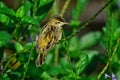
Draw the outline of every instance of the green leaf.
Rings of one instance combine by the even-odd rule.
[[[39,16],[48,12],[51,7],[52,7],[54,0],[52,0],[48,2],[49,1],[43,2],[41,3],[42,0],[40,2],[41,4],[39,8],[37,9],[36,14],[38,16]],[[44,1],[45,0],[43,0],[43,1]],[[42,6],[41,7],[41,5],[42,5]]]
[[[16,12],[16,17],[23,17],[25,14],[25,7],[23,5],[19,8],[18,9]]]
[[[79,27],[80,23],[80,22],[81,21],[77,20],[72,19],[70,22],[71,27],[70,25],[70,27],[74,28]]]
[[[60,74],[61,70],[61,68],[57,67],[53,67],[55,66],[51,67],[50,71],[48,73],[53,76],[58,75]]]
[[[5,24],[8,25],[10,21],[10,18],[9,17],[5,15],[0,13],[0,22]]]
[[[0,79],[1,80],[12,80],[8,77],[8,73],[6,73],[2,75],[2,79]]]
[[[34,46],[35,48],[36,44],[36,41],[32,42],[34,43],[30,42],[26,43],[24,47],[25,48],[30,48]]]
[[[21,17],[29,15],[31,7],[32,7],[32,5],[29,1],[25,1],[24,5],[23,5],[19,8],[18,9],[16,12],[16,17]]]
[[[77,75],[73,72],[69,74],[65,79],[67,78],[67,80],[81,80],[81,77],[78,75]]]
[[[41,0],[39,3],[39,7],[43,6],[53,1],[55,0],[48,0],[50,1],[46,0]]]
[[[88,56],[84,54],[82,54],[80,55],[80,59],[76,64],[76,74],[78,75],[85,69],[88,64],[89,60]]]
[[[67,60],[69,59],[61,58],[60,61],[62,68],[62,69],[68,73],[69,72],[71,72],[71,66],[69,61]]]
[[[37,17],[38,21],[41,21],[46,15],[48,11],[49,11],[53,4],[54,0],[50,0],[48,1],[44,0],[40,0],[39,2],[39,6],[37,10],[36,11],[36,16],[39,16]]]
[[[25,15],[28,15],[30,12],[32,5],[32,3],[27,0],[25,0],[24,6],[25,8]]]
[[[70,39],[69,48],[70,53],[72,51],[73,52],[77,50],[79,45],[78,44],[79,41],[77,37],[75,36]]]
[[[116,39],[120,38],[120,27],[116,28],[116,29],[113,35],[113,40],[118,40]]]
[[[46,72],[44,71],[41,76],[43,79],[49,79],[50,77],[50,75]]]
[[[7,6],[2,2],[0,2],[0,8],[7,8]]]
[[[17,52],[23,50],[23,48],[22,44],[21,44],[17,42],[15,42],[14,45]]]
[[[34,25],[39,26],[39,24],[38,20],[34,19],[35,18],[28,16],[26,16],[22,18],[22,22],[25,23],[33,24]]]
[[[69,44],[68,42],[69,46],[69,49],[68,47],[69,51],[69,56],[73,58],[75,58],[79,57],[79,47],[80,49],[79,45],[80,47],[79,42],[79,38],[78,40],[77,36],[75,36],[71,38]],[[75,54],[76,52],[76,56]]]
[[[35,65],[35,61],[31,61],[29,64],[27,72],[27,75],[31,76],[33,78],[38,79],[36,78],[40,79],[41,78],[41,74],[42,74],[44,70],[43,71],[42,67],[37,68]]]
[[[79,75],[87,66],[90,62],[91,61],[93,61],[91,60],[95,57],[94,56],[98,55],[99,52],[98,51],[90,50],[83,50],[85,51],[81,51],[80,54],[80,59],[76,64],[76,74]]]
[[[99,52],[98,51],[92,50],[84,50],[80,52],[80,54],[84,54],[88,56],[89,59],[89,63],[94,57],[95,56],[99,54]]]
[[[19,55],[18,60],[19,61],[22,63],[23,62],[25,62],[25,58],[24,53],[23,55]]]
[[[77,0],[77,3],[75,8],[73,8],[72,13],[72,18],[76,20],[78,19],[81,13],[88,1],[89,0]]]
[[[70,80],[75,80],[76,78],[76,74],[72,72],[73,73],[71,73],[66,77]]]
[[[116,76],[118,80],[120,80],[120,75],[119,77],[120,73],[120,71],[119,69],[116,73]]]
[[[78,45],[80,45],[80,49],[83,49],[91,47],[97,43],[100,39],[101,37],[101,33],[99,32],[91,32],[83,36],[80,40],[80,44]]]
[[[8,16],[12,16],[11,17],[15,16],[15,12],[11,9],[4,7],[0,7],[0,13],[4,14]]]
[[[0,31],[0,47],[4,46],[6,44],[12,39],[12,36],[8,33],[5,31]]]
[[[79,17],[81,14],[84,8],[88,1],[89,0],[77,0],[77,4],[76,5],[72,10],[72,18],[70,22],[71,27],[74,28],[78,27],[80,24]]]
[[[19,77],[22,77],[22,73],[20,72],[12,72],[9,74],[14,75],[15,75]]]
[[[46,55],[46,59],[45,62],[47,65],[51,65],[52,60],[53,58],[53,54],[50,54],[50,53]]]
[[[48,13],[43,13],[45,14],[41,14],[41,15],[37,17],[38,21],[41,22],[46,15]]]

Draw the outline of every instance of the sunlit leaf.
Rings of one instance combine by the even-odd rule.
[[[0,47],[4,46],[6,44],[12,39],[12,36],[8,33],[5,31],[0,31]]]
[[[32,24],[38,26],[39,26],[39,24],[38,20],[34,19],[35,18],[28,16],[26,16],[22,18],[22,22]]]
[[[41,0],[39,4],[39,7],[43,6],[53,1],[55,0],[48,0],[50,1],[46,0]]]
[[[10,21],[10,18],[9,17],[5,15],[0,13],[0,22],[4,24],[8,25]]]
[[[89,60],[88,56],[84,54],[82,54],[80,55],[80,59],[76,64],[76,72],[78,76],[84,69],[85,69],[88,64]]]
[[[16,13],[16,17],[23,17],[25,14],[25,8],[26,7],[22,6],[19,8],[18,9]]]
[[[78,20],[76,20],[72,19],[70,23],[71,27],[74,28],[78,27],[80,25],[80,21]]]
[[[116,28],[116,29],[113,35],[113,39],[115,40],[119,38],[120,38],[120,27]]]
[[[19,17],[28,16],[30,12],[30,10],[32,6],[32,5],[29,1],[25,1],[24,5],[23,5],[17,9],[16,13],[16,17]]]
[[[0,13],[10,16],[15,16],[15,12],[11,9],[4,7],[0,7]]]
[[[66,77],[65,79],[70,80],[80,80],[82,78],[78,75],[77,75],[73,72],[71,73],[67,76]]]
[[[17,52],[23,50],[23,48],[22,44],[21,44],[17,42],[14,43],[15,47],[15,48]]]

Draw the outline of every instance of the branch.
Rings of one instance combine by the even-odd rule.
[[[24,66],[25,69],[23,73],[23,75],[22,80],[25,80],[26,75],[29,65],[32,55],[34,47],[33,45],[33,41],[32,43],[32,47],[30,51],[30,56],[29,54],[28,61],[24,64],[25,68]]]
[[[60,16],[64,16],[64,14],[70,2],[70,0],[67,0],[64,5],[62,10],[60,14]]]
[[[68,36],[64,39],[60,40],[63,41],[64,41],[71,38],[76,35],[76,34],[80,32],[90,24],[102,11],[114,0],[111,0],[107,2],[95,15],[94,13],[94,16],[89,19],[85,22],[81,24],[81,27],[75,32],[69,36]]]
[[[120,37],[117,41],[117,42],[113,51],[112,55],[109,59],[107,63],[103,69],[99,74],[97,78],[97,80],[101,79],[100,78],[104,73],[107,69],[110,64],[111,60],[112,61],[115,54],[118,48],[120,41]]]
[[[7,57],[3,60],[2,61],[0,64],[0,66],[2,66],[4,62],[5,62],[10,59],[10,58],[14,56],[19,55],[22,53],[23,53],[27,52],[31,49],[29,48],[22,50],[18,52],[16,52],[13,54]]]

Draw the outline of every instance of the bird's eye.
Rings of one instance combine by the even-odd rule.
[[[61,22],[56,22],[59,24]]]
[[[55,24],[59,24],[61,22],[55,22]]]

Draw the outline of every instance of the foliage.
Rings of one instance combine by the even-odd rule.
[[[109,66],[105,72],[100,76],[102,80],[105,79],[104,73],[105,75],[105,73],[109,75],[113,74],[119,79],[120,72],[120,68],[117,66],[120,66],[119,58],[120,54],[120,46],[116,47],[118,39],[120,39],[120,24],[119,19],[120,13],[119,6],[115,6],[119,3],[119,0],[115,0],[107,9],[107,13],[108,19],[105,26],[104,25],[103,31],[94,31],[86,33],[86,34],[79,38],[75,35],[69,39],[64,41],[62,41],[53,49],[49,51],[46,57],[45,63],[40,67],[36,67],[35,62],[36,56],[37,58],[38,53],[36,50],[36,35],[40,34],[41,26],[40,28],[40,23],[51,9],[54,2],[54,0],[25,0],[23,4],[15,11],[12,9],[8,7],[1,1],[0,2],[0,34],[0,52],[1,60],[0,66],[1,66],[0,80],[32,80],[55,80],[59,79],[64,80],[96,80],[97,74],[98,76],[99,71],[95,70],[97,65],[102,66],[98,64],[100,63],[104,66],[109,60],[114,52],[114,51],[117,47],[114,57],[110,62]],[[66,32],[66,30],[63,30],[63,39],[67,38],[68,33],[73,33],[78,29],[81,24],[81,23],[78,19],[88,1],[89,0],[77,0],[77,2],[76,6],[72,9],[71,13],[72,17],[70,21],[70,26],[72,30],[73,31]],[[106,54],[96,49],[98,44],[99,45],[106,51]],[[107,77],[106,80],[110,78],[111,77]],[[112,11],[115,14],[111,14]],[[120,44],[119,41],[118,44]]]

